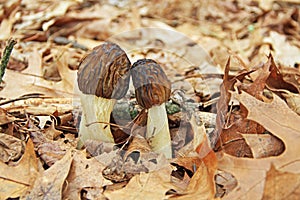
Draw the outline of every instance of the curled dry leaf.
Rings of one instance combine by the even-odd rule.
[[[122,199],[132,200],[137,199],[166,199],[166,193],[170,190],[177,190],[170,180],[170,175],[172,170],[171,166],[167,165],[165,167],[158,170],[147,173],[142,173],[137,175],[133,177],[125,187],[121,189],[112,191],[105,191],[104,194],[107,198],[112,199],[118,199],[122,196]]]
[[[223,128],[221,132],[220,139],[217,147],[220,145],[225,152],[231,155],[239,157],[253,157],[253,153],[252,150],[255,150],[248,145],[245,141],[243,134],[257,134],[261,134],[265,132],[265,128],[258,123],[250,119],[246,118],[248,112],[244,105],[240,104],[240,111],[232,111],[228,117],[227,115],[227,121],[223,123],[230,128]],[[277,67],[271,54],[270,54],[266,63],[260,68],[250,74],[251,78],[253,79],[253,83],[237,82],[236,86],[237,86],[239,90],[242,90],[253,96],[259,100],[271,101],[262,95],[265,91],[266,86],[274,91],[279,92],[284,88],[288,90],[295,92],[299,90],[292,84],[284,80],[282,75]],[[273,142],[278,142],[272,147],[276,147],[275,149],[264,152],[264,155],[255,155],[261,157],[267,157],[266,153],[270,156],[274,156],[278,155],[283,151],[284,147],[278,140],[274,139]],[[226,90],[227,96],[230,96],[229,91],[233,89],[233,85]],[[229,79],[224,79],[224,84],[230,83]],[[220,110],[218,111],[219,113],[223,112],[228,113],[224,106],[224,111]],[[236,76],[232,80],[238,81]],[[256,138],[252,137],[252,141]],[[273,155],[269,154],[273,151]],[[260,135],[256,136],[260,138]],[[222,98],[222,92],[221,95]]]
[[[289,108],[284,101],[280,99],[277,95],[273,95],[273,99],[271,103],[266,103],[258,100],[252,96],[242,91],[239,95],[237,91],[233,93],[234,98],[238,99],[248,110],[248,119],[255,121],[263,126],[270,132],[283,141],[285,145],[285,150],[281,155],[274,157],[270,157],[257,160],[257,159],[236,158],[224,153],[218,153],[219,158],[219,162],[218,164],[220,169],[231,173],[235,176],[238,182],[238,186],[233,192],[228,194],[224,199],[237,199],[242,197],[246,199],[261,199],[263,195],[263,189],[265,182],[266,173],[272,162],[275,168],[282,172],[299,173],[300,165],[299,159],[300,145],[299,147],[300,139],[300,117]]]
[[[63,185],[67,176],[69,172],[72,161],[72,156],[71,151],[68,151],[62,159],[58,161],[52,166],[48,169],[41,173],[37,178],[31,191],[30,190],[30,194],[26,196],[26,200],[41,199],[61,199],[62,195]]]
[[[8,114],[5,109],[0,108],[0,125],[2,125],[10,123],[15,121],[16,119],[16,118]]]
[[[157,170],[163,167],[168,164],[166,158],[162,155],[149,150],[147,153],[143,151],[150,148],[145,139],[141,139],[144,140],[142,144],[136,144],[137,141],[133,141],[133,146],[129,147],[129,151],[123,156],[119,155],[123,152],[118,151],[118,152],[113,158],[109,157],[109,163],[103,171],[103,176],[108,179],[114,182],[121,182],[130,180],[134,176],[141,173],[146,173]],[[103,160],[98,160],[101,162]],[[96,158],[99,159],[99,156]]]
[[[46,166],[51,166],[58,161],[63,158],[66,153],[66,151],[62,149],[60,145],[58,143],[50,141],[43,142],[42,143],[37,145],[37,152],[39,155],[42,161],[46,163],[48,165]]]
[[[232,89],[236,82],[241,81],[246,76],[253,71],[247,71],[241,72],[234,77],[230,77],[229,73],[231,61],[231,57],[230,56],[226,64],[223,80],[223,82],[220,87],[220,96],[219,100],[216,105],[217,109],[216,127],[214,131],[210,136],[211,144],[215,150],[219,150],[224,147],[226,148],[226,144],[230,143],[230,147],[224,150],[232,155],[235,155],[241,157],[252,157],[252,153],[248,146],[243,139],[240,132],[238,131],[241,125],[248,127],[247,126],[247,121],[245,122],[241,116],[237,116],[241,119],[236,122],[233,122],[233,124],[229,124],[228,117],[229,117],[228,106],[231,99],[231,95],[230,91]],[[235,123],[240,122],[239,126]]]
[[[170,129],[170,132],[172,140],[172,147],[175,154],[175,157],[187,155],[192,151],[194,150],[192,142],[190,142],[187,144],[186,145],[186,141],[190,141],[192,139],[188,138],[189,132],[191,136],[192,134],[193,136],[191,129],[190,124],[186,122],[182,121],[181,123],[180,121],[180,125],[178,128],[174,128]]]
[[[24,146],[23,141],[15,137],[2,133],[0,133],[0,161],[4,162],[15,161],[19,159],[24,151]]]
[[[0,161],[0,181],[1,185],[0,196],[1,198],[6,199],[10,197],[12,198],[19,197],[25,194],[32,186],[38,174],[38,161],[35,155],[34,146],[31,140],[29,139],[26,145],[25,151],[22,157],[15,165],[11,166],[7,165]]]
[[[214,152],[211,151],[206,157],[204,161],[203,160],[195,173],[192,177],[187,187],[184,191],[183,193],[180,193],[171,197],[170,199],[200,199],[204,200],[209,199],[214,199],[215,193],[215,186],[214,179],[216,167],[216,158]]]
[[[231,192],[237,185],[238,184],[237,181],[233,175],[229,173],[222,171],[218,171],[215,177],[216,187],[216,197],[222,197]]]
[[[125,165],[125,171],[136,174],[142,172],[149,172],[155,170],[156,170],[160,167],[162,167],[169,161],[157,153],[153,152],[146,139],[138,135],[134,137],[133,137],[132,141],[131,141],[127,150],[124,156],[124,160],[127,161],[130,159],[134,160],[133,165]]]
[[[217,167],[217,159],[215,154],[210,147],[210,143],[206,135],[204,125],[198,125],[194,116],[193,115],[190,121],[191,127],[194,133],[194,138],[191,144],[191,148],[189,153],[184,156],[191,156],[193,155],[197,157],[185,157],[179,158],[175,161],[176,165],[184,168],[187,173],[191,178],[187,186],[183,191],[179,191],[174,195],[170,198],[173,199],[214,199],[215,193],[215,183],[214,179]],[[184,182],[186,178],[182,177]]]
[[[55,123],[57,123],[53,120],[52,119],[51,125],[47,128],[44,129],[44,133],[45,137],[46,137],[51,140],[52,140],[56,139],[59,135],[63,134],[63,132],[58,130],[55,127]]]
[[[267,80],[266,79],[266,84],[272,89],[285,89],[291,91],[289,92],[299,93],[299,91],[298,86],[293,83],[290,83],[285,80],[282,73],[280,73],[280,71],[276,64],[272,55],[273,54],[269,54],[267,63],[269,66],[268,68],[270,72],[270,74]]]
[[[252,152],[254,158],[262,158],[281,155],[280,154],[284,151],[285,148],[284,143],[279,139],[271,134],[244,134],[242,135],[246,142],[249,146]]]
[[[46,163],[48,165],[46,166],[51,166],[59,160],[63,158],[66,153],[66,149],[69,149],[69,147],[65,147],[66,145],[67,144],[63,145],[58,142],[60,141],[53,141],[48,139],[43,133],[43,131],[32,131],[30,134],[30,136],[33,141],[35,148],[36,149],[38,154],[42,161]]]
[[[300,162],[296,160],[298,160],[300,149],[298,149],[299,145],[297,145],[300,140],[300,117],[295,113],[287,106],[285,102],[276,95],[275,94],[272,103],[265,103],[258,100],[243,91],[242,94],[234,93],[234,97],[240,101],[248,110],[248,114],[247,118],[257,122],[262,125],[270,132],[282,140],[285,144],[286,149],[280,156],[273,158],[273,162],[276,167],[281,167],[282,170],[298,172],[300,168]],[[272,160],[272,158],[269,159]]]
[[[70,171],[66,179],[68,183],[66,187],[63,192],[63,199],[67,198],[70,199],[81,199],[81,195],[83,191],[87,191],[87,194],[91,193],[96,192],[98,197],[101,197],[101,194],[103,191],[102,187],[105,185],[109,185],[112,183],[106,180],[102,175],[101,171],[106,167],[94,158],[87,159],[86,154],[82,151],[76,151],[73,156],[73,161],[71,166]]]

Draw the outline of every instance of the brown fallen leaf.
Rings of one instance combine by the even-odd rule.
[[[283,172],[298,173],[300,172],[300,163],[299,159],[300,145],[299,147],[300,139],[300,117],[289,108],[284,101],[274,94],[273,99],[271,103],[266,103],[259,100],[243,91],[239,94],[236,90],[233,94],[234,98],[239,100],[248,110],[248,114],[247,118],[257,122],[273,134],[284,142],[286,149],[280,156],[258,159],[236,158],[222,152],[218,153],[219,159],[218,165],[221,170],[232,173],[236,178],[238,182],[238,185],[234,191],[223,199],[237,199],[241,198],[250,199],[261,199],[263,195],[263,188],[265,183],[266,173],[269,169],[272,163],[279,170]]]
[[[48,169],[41,173],[37,178],[31,191],[30,190],[30,194],[26,196],[26,200],[37,199],[61,199],[62,195],[63,185],[67,176],[69,172],[72,161],[73,160],[71,151],[68,151],[62,159],[58,161]]]
[[[17,119],[13,116],[9,115],[5,109],[0,108],[0,125],[2,125],[10,123],[15,121]]]
[[[71,148],[70,147],[66,147],[66,144],[63,145],[58,142],[60,141],[55,141],[48,139],[45,135],[42,130],[40,131],[32,131],[30,132],[30,136],[34,144],[36,151],[40,158],[46,165],[50,167],[51,166],[55,163],[63,158],[66,153],[66,150]],[[37,128],[34,126],[33,126],[33,127]]]
[[[46,141],[36,145],[34,146],[37,146],[37,152],[41,159],[47,166],[51,166],[55,163],[63,158],[66,153],[66,151],[55,141]]]
[[[146,139],[138,135],[133,137],[132,141],[131,141],[127,150],[125,153],[123,158],[125,161],[123,169],[127,174],[137,174],[141,172],[149,172],[155,170],[157,170],[159,166],[163,167],[168,161],[161,155],[152,151]]]
[[[285,90],[281,93],[285,98],[288,106],[299,115],[300,115],[300,94],[293,93],[286,90]]]
[[[0,195],[1,199],[6,199],[10,197],[12,198],[19,197],[25,194],[25,192],[29,190],[32,186],[37,176],[38,170],[38,163],[37,159],[35,155],[34,148],[32,141],[29,139],[26,146],[25,151],[21,159],[13,166],[9,166],[0,161],[0,180],[1,186]]]
[[[273,61],[269,58],[268,60],[263,66],[252,73],[250,75],[253,80],[254,81],[250,84],[246,84],[240,83],[240,89],[241,87],[244,91],[261,100],[263,95],[263,92],[265,88],[266,82],[269,77],[271,72],[269,70],[272,63],[270,62]]]
[[[174,162],[178,166],[185,169],[184,171],[191,177],[186,188],[182,191],[178,191],[176,194],[171,196],[170,199],[214,199],[215,193],[216,193],[215,186],[215,175],[217,167],[217,161],[215,153],[211,149],[209,141],[207,138],[205,130],[204,125],[199,125],[193,115],[190,121],[191,127],[194,133],[194,138],[192,142],[192,152],[189,152],[189,156],[195,155],[192,157],[185,157],[177,158]],[[182,177],[185,182],[187,178]]]
[[[101,171],[106,167],[97,160],[98,159],[93,158],[87,159],[86,154],[82,151],[76,151],[73,156],[73,160],[70,171],[66,179],[68,183],[66,187],[63,192],[63,199],[81,199],[81,195],[83,191],[87,191],[87,195],[90,193],[96,192],[99,199],[101,196],[103,191],[103,187],[112,183],[103,177]]]
[[[300,190],[300,174],[285,172],[278,171],[272,164],[271,167],[267,173],[266,178],[266,180],[264,188],[263,200],[268,200],[272,199],[277,200],[292,200],[297,199],[299,198]]]
[[[243,137],[243,134],[255,134],[257,138],[263,133],[265,132],[265,128],[258,123],[252,120],[246,118],[248,110],[241,103],[239,111],[232,111],[229,120],[227,120],[227,125],[230,128],[223,128],[220,138],[219,142],[222,148],[226,153],[239,157],[253,157],[253,153],[252,150],[255,150],[248,145],[245,141],[245,137]],[[266,85],[270,88],[286,88],[292,91],[297,91],[297,88],[293,85],[285,81],[283,77],[275,63],[273,58],[271,54],[268,57],[268,61],[260,68],[250,74],[250,75],[254,82],[249,83],[245,82],[238,82],[236,85],[240,91],[242,90],[260,100],[270,101],[267,97],[262,94],[265,92]],[[272,152],[276,154],[271,155],[269,150],[269,156],[275,156],[280,154],[285,147],[278,142],[270,145],[277,148],[278,152],[274,151]],[[260,155],[262,156],[255,155],[261,157],[266,157],[266,155]],[[224,83],[229,82],[225,78]],[[273,89],[273,91],[279,91],[279,89]],[[275,142],[278,140],[272,140]],[[256,138],[252,138],[252,140]]]
[[[126,152],[125,153],[124,157],[126,158],[132,154],[139,152],[137,153],[142,154],[147,154],[151,152],[151,148],[147,142],[147,140],[139,135],[135,136],[134,136],[130,142],[130,143]]]
[[[108,190],[103,192],[105,196],[110,199],[124,199],[128,200],[143,199],[147,200],[150,199],[166,199],[166,193],[170,190],[177,190],[177,188],[173,185],[171,181],[170,182],[172,168],[167,164],[165,167],[158,170],[147,173],[142,173],[134,176],[124,188],[117,190],[110,191]]]
[[[269,68],[270,74],[266,82],[269,87],[273,89],[285,89],[291,91],[289,92],[299,93],[299,91],[298,86],[293,83],[290,83],[285,80],[284,79],[283,75],[275,63],[274,59],[271,53],[268,57]]]
[[[41,78],[28,75],[25,75],[21,73],[10,70],[6,70],[4,78],[4,81],[7,83],[3,90],[0,91],[0,96],[6,98],[16,98],[23,95],[30,93],[39,93],[54,97],[71,97],[74,95],[67,94],[64,92],[60,90],[55,90],[58,88],[57,84],[54,84],[46,81]],[[21,81],[15,81],[17,80],[23,80]]]
[[[300,169],[300,161],[298,161],[300,149],[299,143],[300,141],[300,117],[290,109],[284,101],[274,94],[273,97],[273,101],[270,103],[265,103],[256,99],[250,95],[244,92],[240,94],[236,93],[233,94],[235,98],[239,100],[248,110],[248,114],[247,118],[257,122],[262,125],[270,132],[282,140],[285,144],[286,149],[280,156],[273,158],[268,158],[273,161],[273,162],[276,167],[281,167],[282,170],[294,172],[298,172]]]
[[[197,113],[193,114],[191,118],[185,119],[184,120],[180,122],[180,127],[176,129],[178,136],[180,136],[183,138],[178,138],[180,142],[182,147],[178,146],[175,148],[178,148],[177,153],[175,150],[175,157],[192,157],[197,156],[201,158],[206,157],[207,153],[211,151],[211,149],[207,134],[206,123],[211,124],[215,119],[213,115],[208,115],[207,116],[208,112],[195,112]],[[176,139],[176,136],[171,139]],[[172,128],[171,131],[173,130]]]
[[[218,169],[231,174],[235,177],[237,181],[237,185],[232,191],[221,199],[227,200],[248,199],[261,199],[262,197],[264,184],[266,173],[268,169],[268,165],[264,161],[255,159],[255,160],[248,158],[239,158],[220,152],[217,153],[218,159]]]
[[[222,197],[226,195],[232,191],[237,185],[237,181],[233,175],[229,173],[222,171],[218,170],[218,171],[215,177],[216,187],[216,197]]]
[[[217,110],[216,127],[210,139],[213,147],[216,151],[223,149],[228,153],[239,157],[252,157],[252,153],[250,149],[243,139],[241,135],[240,129],[245,131],[245,127],[248,127],[249,122],[243,119],[243,114],[231,116],[234,118],[239,118],[238,120],[236,119],[230,124],[228,118],[230,119],[230,112],[228,112],[228,106],[231,99],[231,94],[230,92],[233,88],[236,82],[241,81],[243,78],[254,71],[247,71],[241,72],[234,77],[230,77],[229,74],[231,59],[229,56],[225,69],[223,80],[223,82],[220,87],[220,98],[217,103]]]
[[[170,199],[204,199],[202,200],[210,199],[214,199],[215,193],[215,185],[214,178],[217,166],[217,160],[214,152],[212,150],[211,152],[207,154],[205,158],[201,161],[201,164],[197,166],[197,170],[193,176],[192,177],[186,189],[182,192],[177,194],[170,197]]]
[[[5,162],[11,161],[15,161],[17,160],[21,157],[24,150],[24,146],[23,141],[15,137],[2,133],[0,133],[0,161]]]
[[[283,142],[276,137],[270,134],[244,134],[242,135],[246,142],[249,146],[253,154],[254,159],[255,158],[263,158],[273,156],[277,156],[281,154],[285,149]]]
[[[44,129],[44,131],[45,137],[51,140],[53,140],[57,138],[57,137],[63,133],[64,132],[57,130],[55,127],[55,123],[57,123],[53,120],[52,119],[51,125],[47,128]]]

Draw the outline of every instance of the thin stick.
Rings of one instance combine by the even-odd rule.
[[[123,129],[127,129],[126,128],[125,126],[122,126],[115,124],[107,122],[95,121],[97,122],[93,122],[85,124],[87,127],[91,125],[100,123],[101,124],[105,124],[116,127]]]
[[[216,103],[218,102],[216,101],[218,101],[220,97],[215,97],[217,98],[214,98],[208,101],[203,103],[203,107],[205,108]]]
[[[3,56],[2,56],[0,64],[0,82],[1,84],[6,68],[9,61],[10,56],[13,49],[13,46],[17,43],[14,39],[10,39],[9,38],[8,43],[3,52]]]

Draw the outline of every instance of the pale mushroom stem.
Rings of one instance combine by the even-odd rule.
[[[165,158],[172,158],[172,151],[170,134],[169,130],[168,121],[167,115],[165,107],[165,103],[162,104],[157,106],[152,106],[148,111],[147,132],[146,137],[149,139],[150,145],[155,152],[162,153],[167,157]]]
[[[82,107],[83,113],[82,111],[82,116],[80,124],[79,135],[80,140],[78,144],[78,148],[81,148],[86,140],[90,139],[100,141],[113,143],[114,139],[110,129],[110,125],[105,124],[101,123],[92,123],[95,122],[105,122],[110,123],[110,115],[113,110],[116,100],[114,99],[109,99],[98,97],[94,95],[82,94],[81,97]],[[88,126],[86,125],[91,124]]]

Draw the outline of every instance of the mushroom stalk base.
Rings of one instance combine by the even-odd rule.
[[[165,103],[162,104],[157,106],[152,106],[148,111],[147,131],[146,136],[150,143],[150,145],[155,152],[159,153],[163,153],[166,157],[167,158],[172,158],[172,154],[171,141],[168,123],[168,120],[166,111],[165,107]]]
[[[110,115],[117,100],[113,99],[108,99],[100,97],[93,95],[82,94],[81,97],[82,111],[82,115],[80,124],[79,135],[80,140],[77,147],[81,148],[85,142],[85,141],[89,139],[113,143],[114,139],[110,129],[110,125],[99,123],[92,124],[89,123],[98,122],[105,122],[110,123]],[[89,126],[86,125],[89,124]]]

